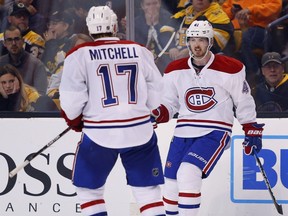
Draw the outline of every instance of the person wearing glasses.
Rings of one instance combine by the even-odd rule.
[[[17,26],[21,31],[22,37],[23,35],[24,42],[23,46],[27,52],[31,53],[34,57],[41,59],[45,48],[45,42],[42,36],[30,29],[29,21],[30,13],[26,6],[22,3],[14,3],[9,10],[8,13],[6,24],[4,20],[4,27],[2,26],[4,30],[11,25]],[[0,54],[2,55],[7,54],[7,50],[3,44],[4,37],[2,32],[0,35]]]
[[[264,81],[252,89],[252,94],[255,100],[256,106],[257,111],[272,112],[277,112],[288,111],[288,76],[284,70],[284,64],[279,53],[275,52],[268,52],[263,55],[261,62],[262,64],[261,70],[264,77]]]
[[[8,51],[8,53],[0,57],[0,65],[10,64],[14,66],[19,70],[22,77],[25,83],[30,85],[36,88],[40,94],[45,95],[47,90],[47,73],[44,64],[30,53],[24,50],[24,43],[25,43],[24,39],[21,35],[21,31],[18,27],[14,26],[10,26],[5,30],[3,35],[4,37],[4,45]]]

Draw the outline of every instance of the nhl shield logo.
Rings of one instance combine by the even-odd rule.
[[[152,171],[152,175],[155,177],[159,176],[159,169],[157,168],[153,168]]]

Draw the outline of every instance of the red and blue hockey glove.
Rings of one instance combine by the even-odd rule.
[[[262,149],[262,135],[263,127],[265,124],[250,123],[248,124],[243,124],[243,129],[245,133],[245,138],[243,144],[244,151],[246,155],[253,155],[254,153],[254,148],[257,153]]]
[[[152,110],[151,114],[151,118],[152,120],[154,117],[154,121],[157,123],[164,123],[169,121],[169,114],[168,110],[165,106],[161,104],[157,109]],[[152,121],[153,123],[153,120]]]
[[[66,114],[62,109],[61,111],[61,115],[65,120],[68,126],[70,126],[72,130],[76,131],[77,132],[82,132],[83,125],[83,121],[82,119],[83,115],[82,114],[80,115],[76,118],[72,120],[69,119]]]

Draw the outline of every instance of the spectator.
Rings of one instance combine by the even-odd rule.
[[[282,61],[279,53],[273,52],[268,52],[263,55],[262,60],[262,73],[264,77],[265,81],[259,84],[254,88],[252,89],[252,93],[256,103],[256,107],[257,111],[268,111],[275,112],[288,111],[288,75],[284,73],[284,65]]]
[[[79,38],[79,35],[73,33],[73,29],[74,21],[72,13],[73,9],[68,9],[63,11],[56,11],[51,14],[49,18],[48,26],[48,30],[44,33],[44,37],[46,41],[46,48],[42,60],[47,68],[49,69],[49,76],[55,73],[58,69],[63,63],[66,53],[73,47],[81,43],[89,40],[90,37],[82,34]],[[82,39],[85,38],[85,40]]]
[[[93,6],[95,6],[95,0],[84,0],[78,1],[80,0],[74,0],[73,3],[73,8],[75,12],[76,17],[75,18],[74,33],[80,33],[84,34],[89,35],[89,32],[86,23],[86,18],[88,14],[89,9]]]
[[[6,29],[9,25],[13,25],[18,27],[21,31],[24,40],[23,47],[24,45],[26,51],[30,53],[35,57],[41,59],[44,50],[45,44],[45,42],[43,38],[38,34],[30,29],[29,25],[29,21],[30,13],[27,8],[23,3],[20,3],[16,4],[16,2],[10,9],[8,17],[7,15],[8,25],[6,25],[4,29]],[[3,45],[1,50],[1,46],[0,49],[2,55],[7,53],[7,50],[3,49]],[[0,41],[4,42],[3,41],[3,33],[1,33],[0,36]]]
[[[2,65],[6,64],[10,64],[14,66],[19,70],[22,77],[25,83],[32,86],[36,88],[41,95],[45,95],[47,90],[47,72],[44,65],[40,60],[36,58],[31,54],[24,50],[23,46],[24,44],[24,40],[21,35],[21,31],[18,27],[10,26],[5,30],[4,35],[4,46],[8,49],[8,54],[4,55],[0,57],[0,64]]]
[[[169,40],[172,34],[175,30],[175,24],[173,28],[173,25],[171,15],[161,4],[161,0],[141,0],[141,7],[142,11],[139,15],[135,17],[135,41],[146,46],[154,55],[155,59],[158,54],[162,51]],[[163,74],[166,67],[171,60],[169,55],[165,54],[156,61],[157,65],[161,73]]]
[[[211,49],[212,53],[218,53],[223,51],[233,33],[233,26],[229,18],[226,13],[222,10],[221,6],[216,2],[212,2],[212,0],[193,0],[191,5],[175,14],[173,18],[179,21],[179,29],[176,36],[176,42],[175,47],[169,50],[169,55],[173,60],[189,56],[188,50],[186,46],[185,35],[186,30],[194,20],[208,20],[212,24],[214,32],[215,32],[214,37],[214,43]]]
[[[241,58],[243,62],[246,67],[247,75],[247,81],[252,85],[254,84],[254,80],[256,75],[260,74],[260,61],[264,47],[265,29],[269,23],[278,18],[281,11],[282,0],[243,0],[239,1],[235,0],[227,0],[223,3],[222,7],[232,21],[234,26],[234,30],[241,29],[241,35],[243,35],[238,38],[242,38],[241,43],[240,52]]]
[[[32,4],[33,2],[33,0],[15,0],[15,3],[23,3],[27,8],[30,13],[29,20],[29,25],[30,29],[40,35],[43,35],[43,33],[45,29],[45,23],[46,21],[43,15],[39,13],[36,7]]]
[[[39,94],[36,89],[24,83],[20,74],[14,66],[8,64],[0,67],[0,94],[1,92],[0,99],[0,111],[23,111],[25,112],[34,110],[32,106],[32,102],[36,102],[39,97]]]
[[[58,110],[56,106],[50,98],[46,96],[40,96],[36,89],[24,83],[22,78],[18,70],[13,66],[8,64],[0,67],[0,111],[20,111],[24,112],[39,111],[53,111]]]
[[[58,65],[56,71],[55,69],[55,73],[52,74],[49,80],[48,88],[47,91],[47,95],[52,98],[55,103],[58,107],[60,110],[59,97],[59,88],[61,81],[63,70],[63,63],[62,63]],[[76,46],[79,45],[82,43],[87,42],[91,42],[93,41],[92,38],[85,36],[87,35],[81,34],[79,34],[77,35],[78,39],[78,43],[74,45]]]

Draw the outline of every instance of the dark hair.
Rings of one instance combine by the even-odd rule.
[[[9,25],[4,31],[3,36],[5,40],[7,30],[8,31],[12,31],[19,30],[21,36],[22,38],[22,33],[20,32],[22,32],[20,28],[14,25]]]
[[[19,82],[23,83],[23,81],[22,77],[17,68],[16,69],[13,65],[9,64],[4,64],[6,65],[1,65],[0,68],[0,77],[6,74],[11,74],[19,79]]]
[[[15,112],[16,111],[25,111],[29,110],[31,106],[30,106],[28,98],[25,91],[24,85],[25,85],[21,75],[17,68],[10,64],[0,65],[0,77],[1,77],[6,74],[10,74],[14,76],[18,79],[19,83],[20,90],[20,99],[17,103]]]

